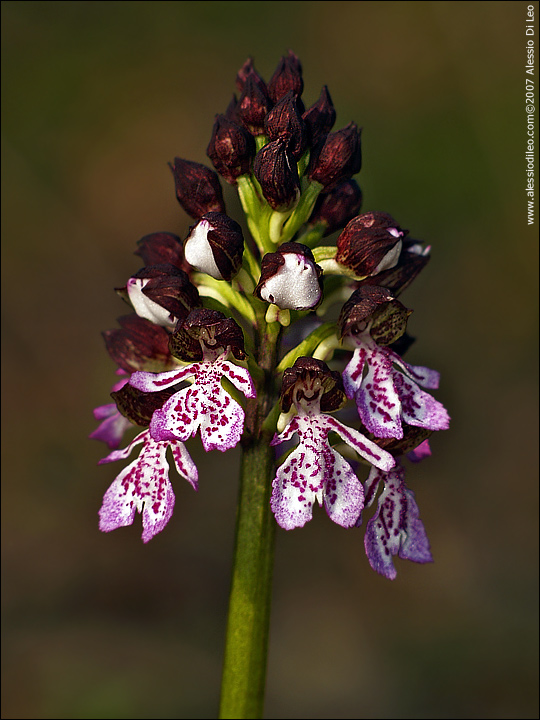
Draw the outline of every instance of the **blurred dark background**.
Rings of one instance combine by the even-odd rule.
[[[96,466],[107,448],[86,438],[95,427],[91,409],[107,401],[114,368],[99,337],[126,309],[114,292],[139,266],[134,243],[149,231],[168,230],[184,237],[191,222],[176,202],[168,161],[177,155],[209,164],[205,154],[215,113],[225,111],[238,69],[250,54],[266,80],[289,47],[303,62],[307,106],[327,83],[338,113],[336,129],[354,119],[363,129],[363,210],[384,210],[433,247],[431,263],[402,299],[415,310],[408,327],[417,340],[406,359],[442,371],[441,398],[453,417],[451,430],[432,439],[433,457],[409,472],[436,560],[432,566],[397,561],[398,579],[392,583],[370,571],[359,532],[338,528],[321,509],[303,530],[278,531],[266,716],[278,718],[537,718],[537,226],[527,227],[525,187],[525,2],[326,2],[2,2],[3,190],[3,710],[3,718],[212,718],[217,713],[234,525],[239,454],[201,453],[199,439],[189,445],[200,469],[200,493],[175,478],[176,509],[168,528],[145,547],[140,541],[141,525],[104,535],[96,527],[101,498],[121,465]],[[227,189],[230,210],[238,208]]]

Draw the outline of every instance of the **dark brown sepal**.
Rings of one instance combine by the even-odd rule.
[[[370,334],[379,345],[390,345],[405,333],[408,317],[411,312],[397,300],[389,290],[383,287],[368,285],[361,285],[351,296],[343,307],[338,320],[341,337],[350,334],[354,336],[365,331],[371,322]]]
[[[217,173],[204,165],[176,157],[173,164],[169,163],[174,176],[177,200],[191,218],[197,219],[208,212],[226,212],[225,204],[223,198],[221,185]]]
[[[142,291],[149,299],[166,309],[169,313],[178,319],[184,319],[192,309],[200,307],[201,302],[197,288],[191,282],[186,272],[170,264],[159,264],[152,266],[148,266],[140,270],[131,277],[136,278],[149,279]]]
[[[246,80],[240,97],[236,106],[233,119],[239,122],[251,133],[256,136],[264,134],[265,120],[267,114],[271,109],[273,104],[267,93],[265,85],[258,82],[254,75],[249,75]]]
[[[268,95],[265,81],[257,71],[254,66],[253,58],[248,57],[238,72],[236,78],[236,86],[239,92],[242,93],[245,87],[247,80],[250,79],[267,95]]]
[[[429,429],[403,424],[404,433],[403,437],[399,439],[393,438],[384,438],[376,437],[372,434],[363,430],[364,434],[381,448],[391,453],[395,458],[406,454],[417,448],[418,446],[432,435],[433,431]]]
[[[355,180],[349,179],[338,184],[333,190],[328,193],[320,194],[315,205],[314,209],[309,221],[310,226],[323,222],[327,227],[324,233],[325,236],[345,227],[357,214],[361,207],[362,201],[362,192]]]
[[[331,130],[335,122],[336,114],[327,86],[323,86],[319,99],[308,109],[303,114],[303,119],[305,123],[308,136],[309,145],[313,147],[319,143]]]
[[[300,186],[297,165],[287,149],[288,141],[283,138],[267,143],[255,156],[253,168],[254,173],[262,189],[264,196],[268,203],[274,210],[283,211],[291,208],[298,200],[300,193]]]
[[[171,264],[181,269],[184,269],[183,246],[181,239],[177,236],[171,233],[165,232],[157,232],[145,236],[137,242],[137,249],[134,254],[140,256],[146,266],[167,263]]]
[[[246,129],[229,119],[224,115],[218,115],[215,120],[211,139],[207,149],[207,154],[219,174],[229,183],[235,185],[239,176],[250,172],[251,163],[256,151],[254,138]]]
[[[396,297],[402,293],[411,283],[427,264],[430,258],[430,254],[422,254],[408,251],[408,246],[417,245],[417,241],[411,241],[408,239],[404,241],[397,265],[394,267],[383,271],[362,281],[365,284],[377,284],[386,287],[392,291]]]
[[[304,85],[302,75],[302,66],[297,56],[289,49],[287,56],[282,57],[275,70],[268,84],[268,93],[273,102],[277,103],[287,92],[292,91],[298,98],[302,94]]]
[[[102,332],[109,355],[118,366],[129,373],[136,371],[161,372],[169,369],[175,364],[168,347],[169,333],[162,327],[150,321],[135,314],[120,317],[117,321],[121,327]]]
[[[242,331],[238,324],[231,318],[227,318],[221,312],[207,309],[201,308],[191,312],[185,320],[178,323],[169,340],[169,349],[174,356],[184,361],[199,361],[204,358],[203,345],[208,349],[216,351],[220,348],[224,350],[229,346],[234,357],[239,360],[246,359],[246,354],[244,348],[244,339]]]
[[[164,404],[178,389],[174,387],[162,390],[156,392],[146,393],[139,390],[127,383],[118,391],[112,392],[111,396],[115,402],[120,413],[130,421],[140,426],[148,426],[155,411],[161,408]]]
[[[219,279],[230,281],[238,272],[242,263],[244,247],[244,239],[241,226],[234,220],[228,216],[221,213],[210,212],[204,215],[197,224],[190,227],[188,236],[185,242],[186,253],[195,268]],[[212,257],[220,274],[212,273],[212,268],[208,266],[207,248],[211,249]]]
[[[313,150],[307,172],[309,178],[322,184],[327,192],[331,191],[338,183],[350,178],[360,171],[362,162],[360,132],[355,123],[351,122],[344,128],[333,133],[329,133]]]
[[[337,239],[337,246],[336,261],[355,272],[359,276],[366,276],[378,274],[378,269],[385,258],[390,257],[398,253],[403,239],[408,231],[402,229],[394,219],[388,214],[379,212],[368,212],[357,216],[349,222]],[[395,266],[399,262],[396,256],[393,261]]]
[[[271,141],[283,138],[288,140],[288,149],[292,156],[297,160],[301,157],[305,150],[307,145],[307,136],[305,124],[299,111],[296,96],[292,91],[290,91],[280,99],[266,117],[264,123],[266,133]]]
[[[341,408],[346,403],[347,399],[344,391],[342,378],[340,373],[329,369],[328,365],[322,361],[308,357],[299,357],[292,366],[284,371],[280,398],[282,412],[287,413],[295,400],[320,398],[320,408],[322,412],[332,412]],[[313,391],[313,381],[317,378],[321,382],[319,391]]]
[[[283,243],[274,253],[268,253],[263,256],[261,264],[261,276],[253,294],[260,299],[266,302],[273,302],[282,308],[298,310],[304,310],[311,309],[319,303],[322,296],[322,269],[316,264],[311,248],[295,241]],[[264,297],[262,293],[267,290],[267,285],[284,267],[286,254],[301,256],[312,266],[311,281],[306,289],[302,287],[302,282],[298,282],[298,277],[293,273],[283,277],[282,282],[286,289],[285,297],[278,299],[272,296]],[[315,290],[317,297],[312,297]],[[298,296],[299,291],[304,297]],[[308,290],[304,295],[303,290]]]

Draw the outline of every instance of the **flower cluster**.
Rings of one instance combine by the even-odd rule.
[[[207,151],[212,167],[177,157],[171,165],[178,203],[194,221],[184,239],[165,231],[144,236],[135,250],[144,265],[117,290],[132,312],[119,318],[119,327],[104,333],[105,344],[120,377],[110,392],[114,401],[93,411],[100,425],[90,436],[106,443],[111,451],[101,462],[125,460],[138,445],[141,453],[118,475],[106,493],[100,513],[100,529],[106,532],[133,523],[136,510],[142,514],[144,542],[163,530],[173,511],[174,495],[169,476],[168,450],[181,477],[198,489],[198,471],[185,446],[199,433],[204,450],[228,451],[241,443],[265,443],[277,449],[270,504],[277,523],[284,529],[301,527],[312,518],[315,501],[342,527],[359,528],[365,510],[378,498],[377,511],[367,522],[364,543],[370,566],[388,578],[395,578],[394,555],[421,563],[432,561],[429,545],[412,491],[405,484],[404,456],[415,462],[430,454],[428,436],[450,425],[445,407],[429,393],[439,386],[438,372],[406,363],[402,356],[413,341],[406,331],[410,311],[397,299],[429,261],[429,250],[384,212],[361,212],[362,193],[354,177],[361,169],[361,134],[355,122],[333,131],[336,113],[327,87],[310,107],[304,106],[302,66],[290,50],[266,83],[249,57],[236,76],[237,91],[224,113],[216,115]],[[222,180],[237,191],[245,215],[241,225],[227,214]],[[140,426],[140,433],[121,451],[122,438],[133,425]],[[353,420],[346,406],[356,409]]]

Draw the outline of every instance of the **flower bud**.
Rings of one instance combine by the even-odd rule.
[[[149,393],[143,392],[133,387],[127,383],[119,390],[110,394],[115,402],[120,413],[133,423],[142,426],[149,426],[153,413],[162,407],[169,398],[178,391],[178,387],[169,388]]]
[[[179,321],[169,340],[169,347],[172,354],[179,359],[186,361],[202,361],[207,353],[217,354],[229,348],[236,359],[241,360],[245,359],[244,340],[243,333],[239,325],[231,318],[226,318],[222,312],[200,308],[192,311],[183,321]]]
[[[297,56],[289,49],[287,57],[282,57],[268,84],[268,93],[273,102],[276,103],[288,92],[292,90],[297,97],[301,96],[303,89],[302,66]]]
[[[174,265],[180,269],[184,269],[183,247],[181,239],[172,233],[162,232],[146,235],[137,242],[137,249],[134,254],[140,256],[146,266],[167,263]]]
[[[305,124],[299,111],[295,95],[291,90],[280,99],[266,117],[264,122],[266,133],[271,141],[281,138],[289,139],[288,149],[294,159],[298,160],[305,150],[307,143],[307,137]]]
[[[190,281],[187,273],[170,264],[160,264],[152,266],[144,267],[128,280],[127,286],[117,290],[123,298],[127,294],[129,300],[138,315],[164,327],[174,327],[179,319],[185,318],[191,310],[201,304],[197,289]]]
[[[391,216],[385,213],[377,212],[367,212],[356,217],[350,221],[337,239],[337,246],[336,261],[353,271],[358,276],[376,275],[384,270],[394,267],[398,262],[402,247],[402,239],[408,231],[402,230]]]
[[[275,253],[268,253],[263,257],[261,267],[261,277],[254,293],[260,299],[276,305],[281,309],[298,310],[307,310],[313,308],[320,302],[322,295],[322,272],[320,267],[316,265],[311,251],[308,247],[296,242],[289,242],[281,245]]]
[[[226,215],[213,212],[204,215],[197,224],[191,226],[184,248],[186,260],[197,270],[205,273],[219,280],[231,280],[237,273],[241,266],[244,247],[244,240],[241,227],[238,223]]]
[[[169,163],[174,176],[177,199],[187,214],[196,220],[208,212],[220,212],[225,213],[225,205],[218,175],[208,167],[198,163],[176,157],[173,165]]]
[[[327,135],[325,139],[321,140],[317,147],[313,149],[307,174],[310,179],[321,183],[327,193],[342,181],[350,178],[361,170],[361,151],[360,132],[355,123],[350,122],[345,128]]]
[[[339,229],[344,228],[347,223],[355,217],[360,209],[362,202],[362,192],[355,180],[351,179],[342,182],[334,187],[329,193],[321,193],[317,199],[314,209],[309,221],[310,226],[323,222],[327,227],[323,236],[328,235]]]
[[[327,86],[323,86],[320,96],[316,103],[306,110],[302,116],[306,126],[310,146],[315,146],[329,133],[333,126],[336,118],[336,113]]]
[[[264,128],[265,118],[267,114],[271,109],[273,104],[268,95],[265,86],[263,82],[259,83],[252,73],[246,79],[241,95],[235,108],[235,117],[233,118],[242,123],[247,130],[254,135],[259,135],[264,134]]]
[[[344,390],[342,378],[339,372],[330,370],[325,362],[309,357],[300,357],[295,362],[292,368],[288,368],[284,371],[280,398],[282,412],[288,413],[292,405],[302,400],[313,401],[320,400],[320,410],[324,412],[330,412],[340,409],[345,403],[347,399]]]
[[[260,185],[265,198],[270,206],[275,210],[284,211],[292,207],[297,201],[300,195],[300,188],[297,165],[287,150],[287,139],[280,138],[267,144],[259,151],[255,157],[253,168],[254,173]]]
[[[119,317],[118,320],[121,327],[102,332],[108,353],[114,362],[122,369],[129,373],[137,371],[160,372],[173,367],[174,363],[168,347],[169,335],[166,330],[150,321],[135,314]]]
[[[235,122],[228,119],[223,115],[218,115],[215,120],[211,139],[207,149],[207,154],[216,169],[228,183],[235,185],[238,176],[249,173],[252,159],[256,155],[255,142],[252,135],[246,130]]]
[[[405,333],[408,318],[412,311],[408,309],[399,302],[389,290],[383,287],[368,285],[361,285],[343,306],[338,322],[341,338],[348,334],[355,336],[369,328],[370,335],[379,346],[389,345],[395,342]]]

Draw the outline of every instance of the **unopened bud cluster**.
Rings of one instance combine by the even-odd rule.
[[[199,433],[204,449],[226,451],[244,441],[276,446],[297,438],[297,447],[276,462],[271,504],[277,523],[286,529],[303,526],[311,517],[315,501],[324,506],[331,520],[345,527],[359,527],[366,508],[378,497],[378,508],[366,525],[365,548],[372,567],[387,577],[394,578],[393,555],[425,563],[432,559],[413,493],[405,486],[403,456],[415,461],[429,455],[428,435],[449,426],[446,410],[428,391],[438,387],[438,372],[406,363],[401,356],[413,341],[406,329],[411,311],[397,299],[429,260],[429,251],[385,211],[361,211],[362,192],[354,177],[361,169],[361,131],[353,121],[335,131],[336,112],[326,85],[313,104],[305,104],[302,65],[294,53],[289,50],[266,83],[250,57],[237,72],[236,93],[226,109],[216,115],[206,151],[212,167],[178,157],[170,164],[178,202],[193,222],[184,238],[165,231],[143,236],[134,252],[144,263],[117,291],[132,311],[119,317],[119,328],[104,332],[105,344],[120,377],[111,393],[114,403],[95,409],[101,424],[92,436],[106,442],[112,451],[102,462],[126,459],[136,444],[142,447],[139,457],[120,473],[106,495],[100,514],[102,531],[131,524],[136,511],[142,512],[145,542],[162,530],[170,518],[174,502],[166,455],[169,448],[179,474],[196,489],[199,475],[186,446]],[[222,181],[236,189],[245,217],[233,220],[226,212]],[[349,403],[358,413],[351,427],[333,416]],[[117,450],[128,427],[138,425],[141,433],[123,450]],[[367,479],[358,477],[367,466]]]

